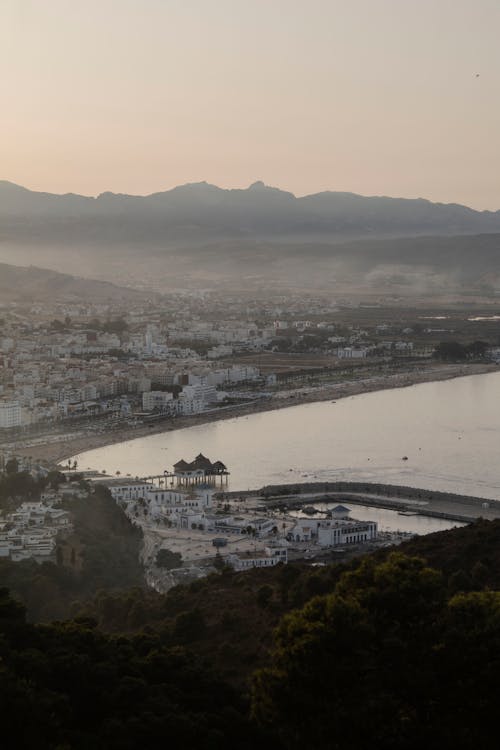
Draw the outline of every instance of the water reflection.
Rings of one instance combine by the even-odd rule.
[[[77,455],[78,466],[142,476],[161,473],[181,458],[192,460],[200,451],[212,460],[221,459],[231,471],[230,489],[243,490],[273,483],[340,480],[359,480],[398,484],[456,492],[490,498],[500,498],[500,463],[498,457],[500,442],[500,372],[365,394],[332,402],[308,404],[208,424],[138,439]]]
[[[421,515],[402,515],[394,510],[373,507],[360,504],[352,504],[342,501],[342,505],[350,509],[350,518],[377,522],[379,532],[402,532],[423,535],[466,525],[461,522],[438,518],[428,517]],[[339,503],[314,503],[313,507],[322,511],[328,511]],[[291,515],[310,517],[307,514],[299,511]]]

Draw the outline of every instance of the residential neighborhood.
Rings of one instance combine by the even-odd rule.
[[[368,325],[363,306],[344,300],[333,300],[323,293],[303,300],[299,294],[232,297],[219,291],[182,291],[144,299],[143,303],[62,301],[26,304],[6,301],[0,304],[0,434],[31,433],[80,423],[99,430],[122,424],[144,423],[159,416],[188,416],[253,399],[263,399],[285,388],[291,381],[306,384],[312,380],[327,382],[343,375],[367,371],[385,364],[397,368],[429,362],[440,340],[454,335],[453,326],[433,328],[426,323],[427,317],[413,310],[404,318],[387,308],[378,316]],[[490,360],[498,360],[498,347],[491,345]]]

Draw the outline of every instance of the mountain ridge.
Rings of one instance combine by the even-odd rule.
[[[476,209],[461,203],[455,202],[432,201],[425,197],[412,198],[401,196],[391,196],[384,194],[373,194],[367,195],[350,191],[332,190],[324,190],[299,196],[290,191],[274,186],[268,185],[262,180],[255,181],[245,188],[222,188],[205,180],[201,181],[184,183],[167,189],[144,194],[138,194],[115,192],[110,190],[104,191],[95,196],[81,194],[70,191],[63,193],[56,193],[34,190],[5,179],[0,179],[0,195],[5,190],[10,190],[18,194],[35,196],[48,197],[55,199],[74,198],[97,202],[101,199],[111,197],[144,200],[161,196],[168,196],[183,192],[187,194],[205,191],[228,195],[239,195],[265,191],[267,195],[271,193],[289,197],[299,202],[312,199],[328,197],[341,198],[348,198],[371,201],[392,201],[411,204],[424,204],[439,207],[449,207],[465,209],[475,214],[500,215],[500,210]]]
[[[187,241],[191,246],[210,241],[239,238],[253,239],[300,238],[313,242],[332,239],[431,234],[457,235],[500,232],[500,212],[478,211],[459,204],[438,204],[424,199],[396,198],[327,191],[297,198],[292,193],[257,182],[244,189],[223,189],[205,182],[182,185],[167,191],[138,196],[107,192],[95,197],[82,196],[70,193],[62,195],[32,191],[4,180],[0,185],[0,240],[16,243],[58,244],[62,242],[83,245],[100,243],[106,246],[125,243],[129,240],[143,246],[167,246],[175,241]]]

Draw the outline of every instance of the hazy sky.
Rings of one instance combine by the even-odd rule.
[[[328,189],[462,202],[480,208],[500,208],[500,0],[0,0],[0,176],[36,190],[96,194],[105,190],[146,194],[182,183],[206,180],[224,187],[243,187],[258,179],[301,194]]]

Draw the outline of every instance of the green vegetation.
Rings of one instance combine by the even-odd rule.
[[[171,569],[178,568],[182,566],[182,554],[173,552],[171,550],[165,549],[161,549],[157,552],[155,562],[157,566],[162,568]]]
[[[0,657],[0,693],[2,701],[2,746],[42,750],[57,748],[76,750],[118,750],[155,749],[159,747],[218,749],[255,747],[259,742],[259,731],[248,721],[242,697],[207,666],[181,649],[165,647],[158,636],[142,634],[131,638],[115,638],[98,631],[91,619],[42,626],[26,625],[23,608],[7,596],[6,589],[0,591]]]
[[[441,360],[448,361],[482,360],[485,356],[486,352],[490,345],[486,342],[476,340],[469,344],[465,344],[455,341],[450,341],[442,342],[437,345],[434,353],[434,357]]]
[[[276,730],[286,749],[302,747],[352,749],[365,747],[409,749],[455,747],[495,747],[496,722],[495,703],[498,662],[500,655],[500,591],[477,591],[449,596],[445,578],[440,572],[427,567],[421,559],[393,554],[382,564],[369,557],[354,571],[343,575],[332,594],[314,598],[302,609],[284,617],[277,631],[270,665],[258,671],[253,678],[252,705],[254,718],[272,733]]]
[[[350,750],[367,747],[397,749],[493,747],[497,674],[500,651],[500,522],[485,522],[412,540],[394,551],[385,549],[346,564],[312,568],[303,564],[237,573],[227,568],[163,595],[134,584],[142,582],[140,567],[128,557],[124,547],[140,542],[119,509],[102,489],[75,508],[79,538],[84,548],[82,569],[78,573],[63,566],[51,566],[51,578],[36,564],[18,575],[25,581],[24,597],[32,597],[31,611],[42,610],[42,600],[78,595],[72,610],[75,621],[46,625],[25,625],[22,607],[0,594],[0,682],[7,719],[4,723],[7,738],[14,736],[21,747],[116,748],[157,747],[167,740],[170,747],[210,748],[272,746],[277,750],[303,748]]]
[[[17,459],[13,458],[6,462],[5,473],[0,475],[0,512],[4,511],[9,512],[14,510],[23,502],[27,500],[39,498],[42,491],[48,487],[56,488],[65,481],[64,475],[57,471],[50,471],[47,476],[39,479],[34,479],[30,473],[26,471],[18,471],[19,467]]]
[[[70,537],[62,541],[58,550],[58,564],[50,562],[39,564],[31,560],[19,562],[0,560],[0,579],[26,607],[30,620],[43,621],[70,616],[73,607],[80,607],[76,602],[88,599],[101,589],[109,591],[145,585],[142,567],[138,559],[142,543],[142,532],[130,522],[113,500],[107,489],[99,486],[85,498],[65,501],[63,507],[71,512],[75,530]],[[21,473],[17,477],[26,480]]]
[[[500,592],[462,594],[447,600],[447,588],[443,574],[426,566],[422,559],[393,554],[382,564],[369,557],[354,571],[343,575],[332,594],[314,598],[302,609],[285,616],[277,631],[270,665],[258,671],[253,680],[253,712],[257,720],[272,730],[275,726],[286,747],[342,748],[379,747],[406,748],[460,746],[466,736],[471,743],[475,736],[482,748],[494,734],[493,715],[495,661],[500,654]],[[476,685],[476,671],[482,675],[481,683]]]

